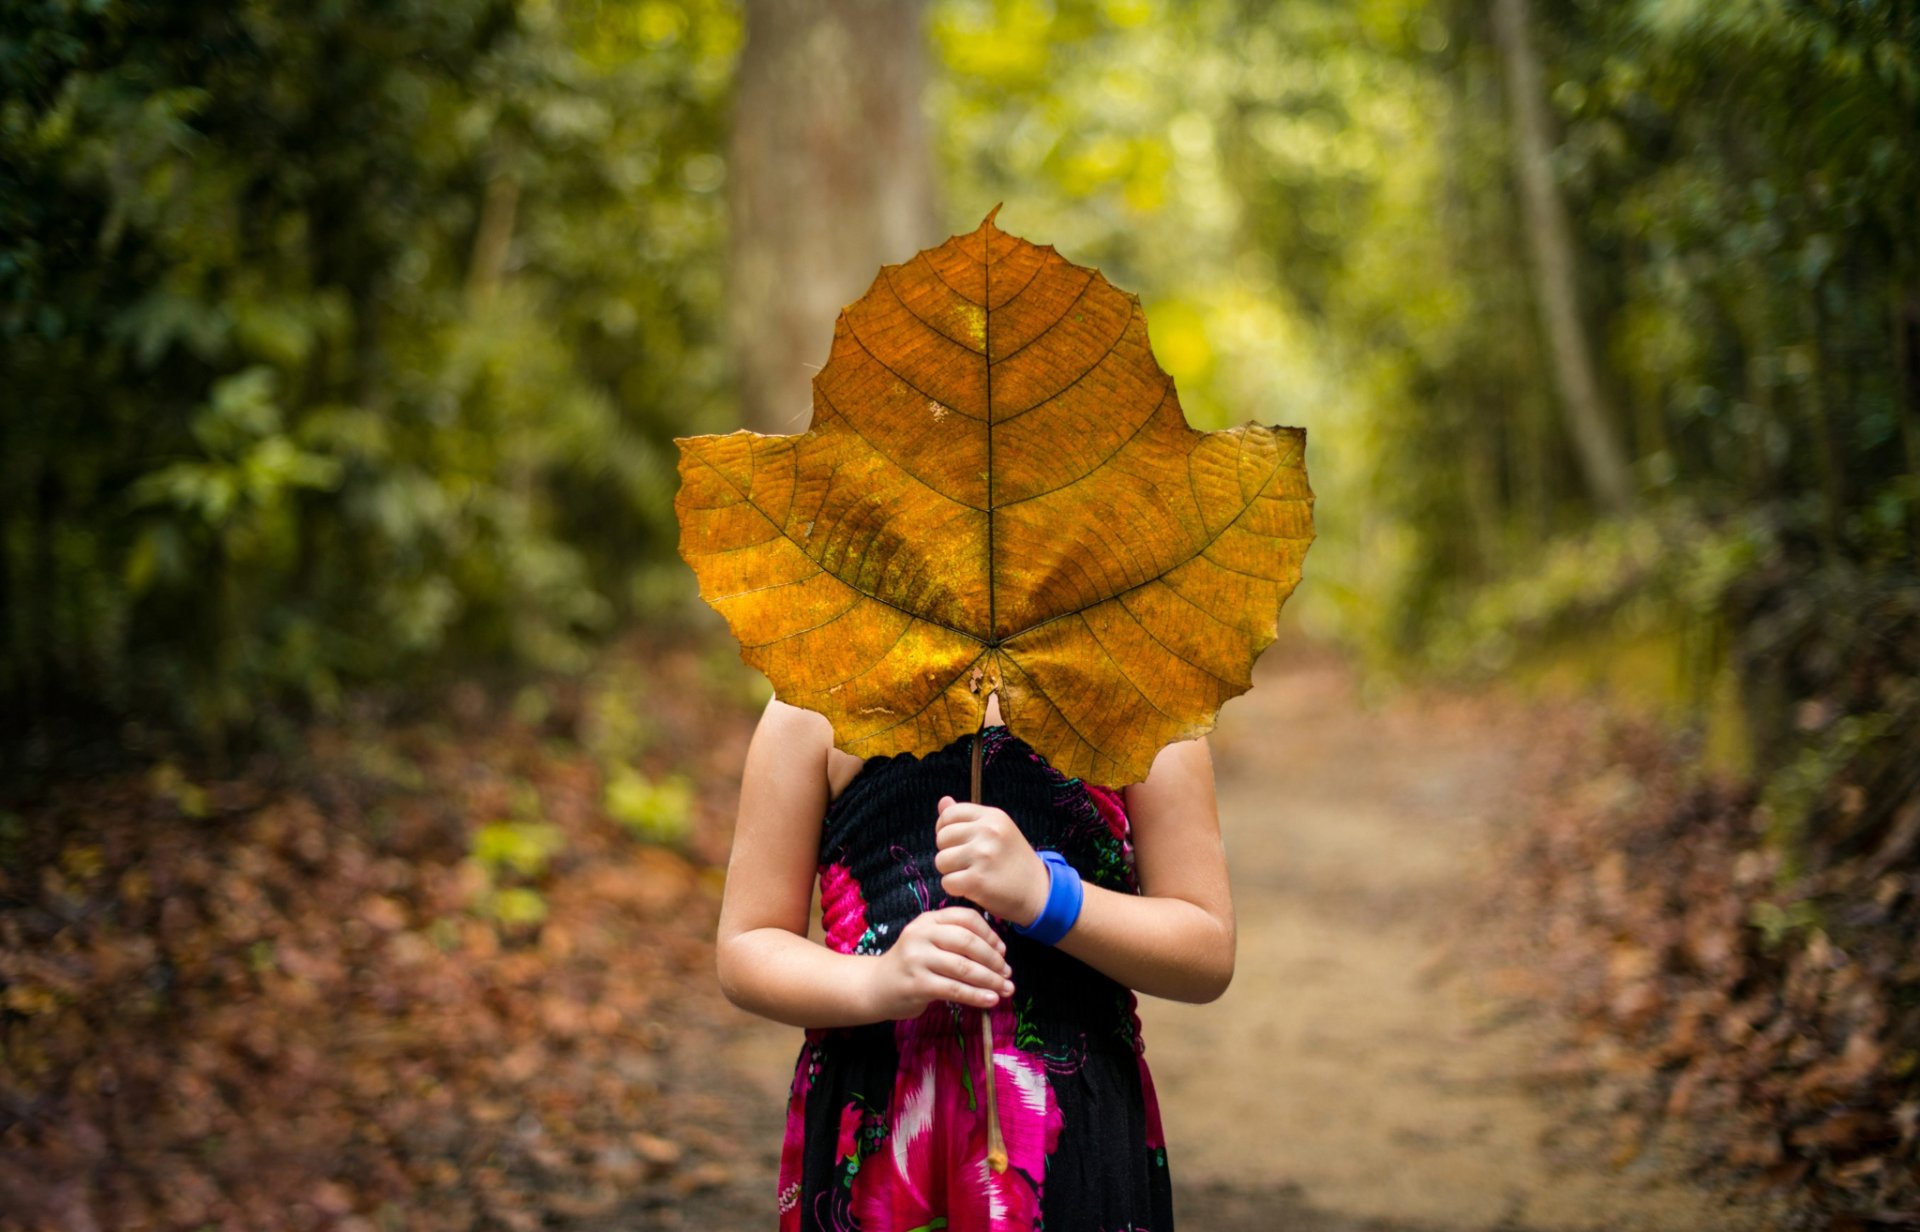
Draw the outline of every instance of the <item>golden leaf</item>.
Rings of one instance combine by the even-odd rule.
[[[979,728],[988,694],[998,690],[1003,722],[1064,773],[1107,785],[1141,781],[1165,744],[1207,733],[1222,703],[1250,688],[1252,662],[1271,641],[1314,534],[1302,429],[1256,424],[1203,433],[1188,426],[1170,378],[1153,357],[1138,296],[1116,289],[1100,273],[996,228],[993,210],[975,231],[882,269],[865,295],[839,313],[829,363],[815,376],[812,426],[793,436],[747,432],[679,438],[681,552],[710,602],[782,700],[826,715],[841,749],[858,756],[932,752]]]

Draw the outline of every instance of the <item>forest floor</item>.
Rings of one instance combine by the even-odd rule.
[[[741,764],[759,706],[730,644],[657,645],[640,637],[582,682],[492,690],[464,683],[408,721],[386,718],[308,732],[301,759],[207,777],[171,764],[79,779],[0,819],[0,1232],[247,1229],[257,1232],[630,1232],[771,1229],[785,1104],[801,1032],[753,1018],[725,1002],[714,979],[712,940]],[[1583,814],[1588,771],[1565,753],[1584,726],[1497,690],[1406,689],[1372,704],[1341,658],[1289,641],[1261,658],[1253,691],[1226,704],[1212,741],[1240,932],[1236,980],[1223,998],[1199,1007],[1142,998],[1144,1035],[1166,1127],[1183,1232],[1728,1231],[1805,1227],[1764,1194],[1719,1188],[1673,1118],[1641,1115],[1631,1100],[1656,1057],[1607,1047],[1612,1011],[1636,1022],[1654,989],[1629,962],[1597,1021],[1562,1021],[1545,991],[1578,987],[1615,943],[1606,920],[1598,942],[1564,943],[1519,884],[1535,885],[1510,841]],[[607,770],[692,782],[691,828],[665,845],[636,836],[666,796],[627,793],[628,824],[612,820]],[[1774,1016],[1765,1039],[1810,1040],[1796,1019]],[[1779,1135],[1765,1115],[1714,1145]],[[1716,1023],[1746,1012],[1719,999],[1698,1002]],[[1577,777],[1557,789],[1539,769],[1572,764]]]
[[[1253,691],[1226,704],[1212,742],[1240,933],[1236,980],[1221,1000],[1197,1007],[1142,997],[1143,1032],[1165,1122],[1180,1226],[1188,1232],[1423,1232],[1430,1229],[1730,1232],[1787,1226],[1785,1209],[1764,1195],[1730,1192],[1692,1174],[1690,1146],[1670,1127],[1624,1151],[1607,1112],[1605,1089],[1580,1066],[1557,1063],[1550,1024],[1506,985],[1525,986],[1524,974],[1494,964],[1480,935],[1500,828],[1523,821],[1528,801],[1515,789],[1530,732],[1526,712],[1487,698],[1408,690],[1383,705],[1363,705],[1352,671],[1337,657],[1277,647],[1261,661]],[[798,1032],[722,1012],[715,1017],[732,1081],[762,1094],[736,1181],[764,1213]],[[741,1198],[741,1228],[756,1204]]]

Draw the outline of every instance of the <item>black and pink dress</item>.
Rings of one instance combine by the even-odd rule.
[[[1132,991],[1077,959],[1019,935],[998,920],[1017,991],[991,1011],[937,1001],[916,1019],[806,1031],[791,1089],[778,1192],[781,1232],[1015,1232],[1171,1232],[1172,1206],[1167,1156]],[[971,735],[925,757],[872,757],[825,812],[819,872],[827,944],[844,954],[880,955],[918,913],[948,905],[935,864],[934,826],[940,797],[969,798]],[[1121,792],[1064,776],[1002,725],[984,731],[983,802],[1007,811],[1035,848],[1059,850],[1090,885],[1138,894],[1129,824]],[[1010,1165],[1000,1174],[987,1166],[980,1014],[993,1015],[996,1101]]]

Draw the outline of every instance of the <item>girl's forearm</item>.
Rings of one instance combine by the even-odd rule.
[[[1123,894],[1087,883],[1079,918],[1056,948],[1084,962],[1130,988],[1154,996],[1194,1003],[1214,1001],[1226,990],[1233,973],[1235,941],[1232,924],[1183,899]]]
[[[1137,896],[1086,884],[1079,920],[1056,947],[1140,993],[1188,1002],[1209,1002],[1221,996],[1232,978],[1235,942],[1231,926],[1195,904],[1171,897]],[[872,981],[874,957],[842,954],[783,928],[765,927],[738,933],[720,945],[717,959],[719,981],[730,1002],[752,1013],[801,1028],[861,1025],[879,1020]]]
[[[783,928],[765,927],[744,931],[722,942],[717,955],[717,971],[722,988],[730,1001],[744,1010],[787,1024],[804,1028],[862,1025],[876,1020],[870,979],[872,956],[842,954]]]

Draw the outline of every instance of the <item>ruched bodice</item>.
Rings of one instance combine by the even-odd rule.
[[[826,811],[821,839],[820,874],[822,913],[828,944],[842,953],[883,953],[917,914],[959,902],[944,893],[936,866],[935,825],[940,797],[968,800],[973,737],[965,736],[922,759],[910,754],[871,758]],[[1062,775],[1033,748],[1000,724],[983,729],[982,802],[1006,811],[1035,849],[1060,851],[1089,884],[1137,894],[1128,821],[1121,792]],[[1006,941],[1018,1003],[1032,1020],[1069,1018],[1081,1026],[1108,1007],[1123,1022],[1131,1010],[1125,987],[1050,946],[1027,940],[996,919],[995,928]]]

